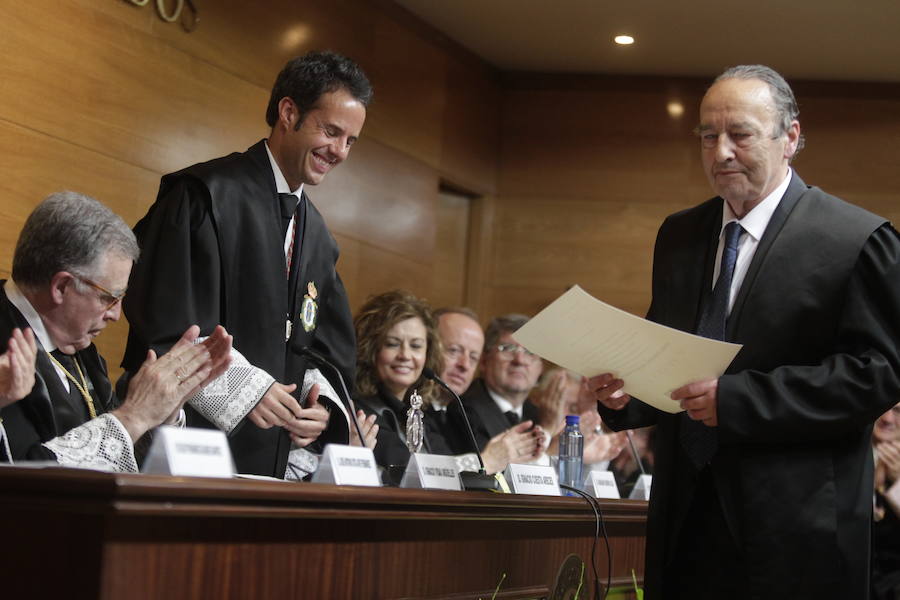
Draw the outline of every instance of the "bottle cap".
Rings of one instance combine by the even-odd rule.
[[[578,425],[580,422],[580,417],[577,415],[568,415],[565,417],[566,421],[566,425]]]

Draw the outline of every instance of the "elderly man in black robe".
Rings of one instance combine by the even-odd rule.
[[[138,257],[138,247],[132,232],[118,216],[94,199],[70,191],[50,195],[30,214],[20,235],[14,255],[11,280],[0,281],[0,339],[9,340],[0,361],[0,406],[12,402],[0,410],[0,459],[8,462],[53,461],[65,466],[132,472],[138,470],[133,444],[149,430],[162,423],[183,422],[182,403],[225,371],[230,361],[231,338],[218,326],[205,341],[194,344],[200,329],[189,325],[167,356],[158,359],[152,350],[143,357],[126,395],[117,400],[109,380],[105,362],[92,341],[110,323],[121,318],[121,303],[133,263]]]

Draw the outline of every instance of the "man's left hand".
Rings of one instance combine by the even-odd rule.
[[[284,424],[284,428],[288,430],[291,439],[298,447],[304,447],[315,441],[326,428],[329,420],[329,413],[325,406],[319,403],[319,387],[316,383],[310,390],[306,400],[306,406],[300,410],[296,418]]]
[[[679,402],[682,409],[686,410],[690,419],[699,421],[708,426],[713,427],[717,426],[717,394],[718,378],[693,382],[679,388],[672,392],[671,398]]]

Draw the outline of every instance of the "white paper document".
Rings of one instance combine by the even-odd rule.
[[[651,322],[611,306],[595,298],[576,285],[540,312],[512,336],[516,341],[543,358],[584,376],[590,377],[608,372],[625,381],[624,392],[663,411],[674,413],[682,409],[670,397],[671,392],[688,383],[698,380],[717,377],[723,374],[742,346],[701,337]]]

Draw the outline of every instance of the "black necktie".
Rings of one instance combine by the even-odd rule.
[[[434,410],[430,416],[439,431],[444,432],[447,427],[447,410],[446,408],[443,410]]]
[[[296,195],[287,193],[279,193],[280,207],[282,220],[281,224],[282,240],[286,236],[292,218],[296,210],[298,199]]]
[[[514,411],[510,410],[505,412],[504,414],[511,427],[512,426],[517,426],[520,422],[520,418],[518,414]]]
[[[731,286],[738,252],[738,241],[743,230],[739,222],[733,221],[725,226],[725,238],[721,259],[719,276],[702,314],[697,329],[697,334],[711,339],[724,340]],[[685,411],[681,417],[681,443],[691,460],[698,470],[707,465],[717,451],[717,432],[715,428],[706,426],[702,422],[691,420]]]

